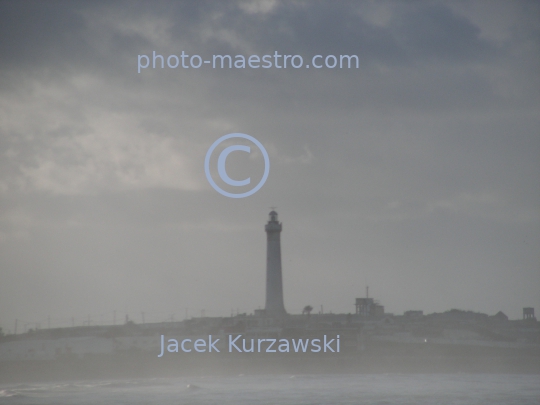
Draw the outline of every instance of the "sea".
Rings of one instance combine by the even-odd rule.
[[[351,405],[356,404],[398,405],[462,405],[517,405],[540,404],[540,375],[500,374],[369,374],[295,375],[240,375],[224,377],[211,377],[86,381],[75,381],[59,383],[6,384],[0,386],[0,404],[38,405],[118,405],[158,404],[169,405],[204,405],[208,404],[227,405],[275,404],[284,405]]]

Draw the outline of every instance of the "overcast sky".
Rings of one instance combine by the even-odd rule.
[[[0,2],[0,327],[12,331],[18,318],[20,331],[35,324],[65,326],[91,319],[91,323],[123,321],[126,313],[135,321],[157,321],[188,316],[223,316],[264,307],[266,236],[263,228],[272,205],[283,223],[282,250],[285,305],[288,312],[297,314],[308,304],[328,312],[354,312],[354,298],[364,296],[366,284],[388,312],[399,314],[412,309],[432,313],[456,308],[494,314],[501,310],[515,320],[526,306],[540,307],[540,4],[531,2],[243,1],[215,2]],[[269,152],[271,167],[268,181],[256,194],[242,199],[225,198],[210,187],[203,170],[206,151],[217,138],[237,131],[257,138]],[[212,69],[208,64],[198,69],[146,69],[137,74],[137,56],[157,54],[240,55],[299,54],[308,64],[314,55],[358,54],[359,69]],[[234,152],[226,163],[232,178],[260,177],[261,155]]]

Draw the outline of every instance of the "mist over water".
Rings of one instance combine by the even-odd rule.
[[[520,405],[537,404],[540,397],[540,381],[538,375],[476,374],[383,374],[357,375],[280,375],[220,377],[199,377],[175,379],[111,380],[87,382],[6,385],[0,386],[0,404],[25,404],[30,405],[53,404],[63,405],[168,404],[186,404],[195,405],[212,404],[233,405],[252,404],[311,405],[324,404],[343,405],[347,404],[426,405],[442,404],[509,405]]]

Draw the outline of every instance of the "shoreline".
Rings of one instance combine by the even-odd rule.
[[[338,353],[316,353],[307,355],[302,353],[277,353],[270,355],[263,353],[184,353],[174,356],[158,358],[156,353],[137,350],[129,350],[108,354],[87,355],[82,358],[67,356],[58,360],[48,360],[0,361],[0,383],[51,381],[64,380],[82,380],[138,378],[160,378],[165,377],[255,374],[349,374],[410,373],[415,374],[441,373],[540,374],[540,347],[529,349],[517,349],[461,346],[457,345],[401,344],[382,342],[371,342],[364,351],[348,350]]]

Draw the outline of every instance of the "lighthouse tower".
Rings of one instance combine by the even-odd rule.
[[[269,214],[269,221],[265,226],[265,230],[267,234],[267,256],[266,279],[266,302],[265,309],[267,315],[277,317],[286,315],[283,297],[282,272],[281,261],[280,236],[282,229],[282,224],[278,222],[278,213],[272,210]]]

